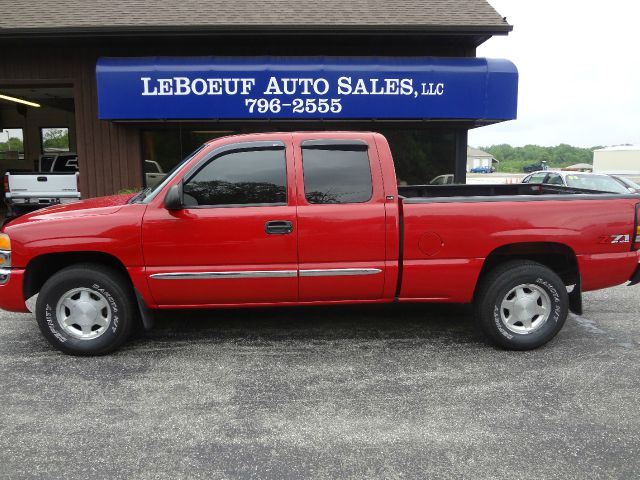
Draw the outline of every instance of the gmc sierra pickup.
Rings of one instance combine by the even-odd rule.
[[[548,185],[425,185],[398,187],[389,145],[380,134],[357,132],[255,134],[220,138],[207,143],[169,172],[161,183],[138,194],[90,199],[67,205],[53,206],[15,219],[4,225],[0,239],[0,307],[11,311],[28,312],[25,301],[37,294],[35,313],[40,330],[53,346],[69,354],[94,355],[112,351],[125,341],[137,323],[150,327],[155,309],[354,303],[421,302],[473,303],[480,326],[493,345],[522,351],[544,345],[560,331],[570,310],[581,313],[581,292],[640,281],[638,212],[640,196],[601,193]]]

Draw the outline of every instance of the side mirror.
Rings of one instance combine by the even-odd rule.
[[[180,182],[172,186],[167,193],[164,200],[164,207],[168,210],[180,210],[184,208],[182,182]]]

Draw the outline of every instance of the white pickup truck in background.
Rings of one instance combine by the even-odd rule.
[[[63,153],[50,153],[42,155],[39,160],[39,172],[13,172],[9,171],[5,173],[4,182],[5,202],[7,206],[7,217],[15,217],[48,206],[63,203],[68,203],[79,200],[81,196],[79,191],[78,180],[78,165],[77,154],[70,152]]]

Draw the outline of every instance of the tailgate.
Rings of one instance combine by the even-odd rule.
[[[8,186],[6,193],[6,198],[25,198],[44,197],[67,198],[78,198],[80,197],[77,187],[77,173],[17,173],[13,174],[7,174]]]

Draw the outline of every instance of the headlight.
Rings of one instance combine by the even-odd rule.
[[[11,243],[8,235],[0,233],[0,250],[4,250],[9,251],[11,250]]]
[[[11,243],[8,235],[4,234],[0,234],[0,268],[7,268],[11,266]]]

